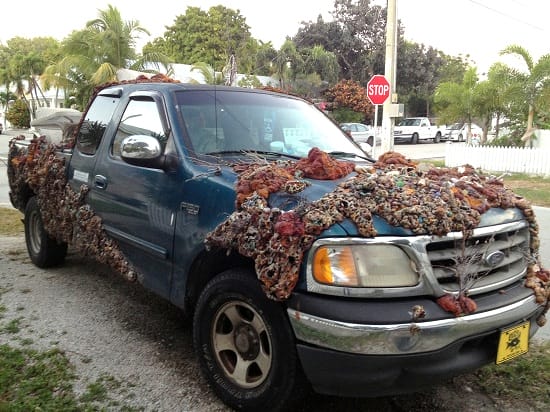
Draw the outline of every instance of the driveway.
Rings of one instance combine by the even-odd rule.
[[[198,412],[229,411],[212,392],[201,375],[193,348],[189,323],[176,308],[136,284],[127,282],[108,268],[95,262],[70,254],[62,267],[43,270],[32,265],[26,253],[23,236],[11,237],[0,236],[0,305],[3,309],[0,319],[0,330],[9,323],[18,325],[18,332],[0,333],[0,345],[20,346],[22,342],[38,350],[58,349],[67,356],[74,368],[77,379],[74,386],[76,393],[82,393],[87,386],[102,378],[114,383],[109,389],[106,404],[97,404],[98,410],[136,410],[166,412]],[[369,399],[342,398],[308,394],[302,406],[297,408],[295,412],[374,411],[399,412],[452,412],[456,411],[515,412],[529,405],[526,399],[511,400],[487,395],[475,386],[476,378],[472,375],[465,375],[415,394]]]

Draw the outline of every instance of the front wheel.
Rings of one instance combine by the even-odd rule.
[[[43,268],[59,265],[63,262],[67,253],[67,244],[58,242],[54,239],[50,237],[44,229],[39,207],[35,197],[31,197],[28,202],[25,209],[24,228],[25,226],[25,240],[29,256],[32,262],[38,267]]]
[[[198,355],[202,371],[213,390],[224,403],[238,410],[256,411],[261,410],[282,410],[298,400],[304,393],[305,384],[296,354],[294,338],[283,307],[280,303],[268,299],[261,289],[257,278],[247,270],[227,270],[210,281],[201,294],[195,311],[193,325],[193,337],[195,349]]]
[[[367,143],[372,147],[374,143],[374,138],[373,136],[369,136],[367,139]]]
[[[411,144],[417,144],[419,140],[419,136],[418,133],[413,133],[412,137],[411,138]]]

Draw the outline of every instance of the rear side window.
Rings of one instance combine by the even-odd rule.
[[[91,155],[95,154],[103,137],[108,124],[111,119],[120,99],[110,96],[97,96],[90,107],[80,128],[77,138],[77,149],[84,154]]]

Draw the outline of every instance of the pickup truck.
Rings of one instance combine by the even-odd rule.
[[[419,141],[426,140],[431,140],[435,143],[440,143],[445,127],[440,127],[432,123],[428,117],[411,117],[401,120],[394,128],[394,142],[405,142],[413,144],[417,144]]]
[[[73,135],[56,146],[44,136],[10,142],[8,173],[11,203],[24,213],[25,237],[30,260],[40,268],[62,264],[69,246],[76,253],[93,257],[173,303],[193,319],[193,341],[203,374],[221,401],[238,410],[281,410],[290,407],[310,389],[330,395],[373,397],[415,391],[490,363],[507,361],[526,352],[548,309],[548,271],[538,263],[538,227],[530,204],[504,187],[498,178],[477,173],[472,167],[437,168],[418,165],[395,152],[384,153],[375,163],[333,121],[306,100],[269,90],[183,84],[160,78],[114,83],[96,90]]]

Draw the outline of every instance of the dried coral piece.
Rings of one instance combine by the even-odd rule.
[[[99,261],[108,265],[131,281],[135,281],[137,276],[135,271],[126,259],[115,241],[111,239],[103,229],[101,220],[85,202],[88,187],[82,184],[79,193],[75,193],[67,183],[64,158],[56,156],[56,147],[51,144],[46,144],[44,136],[32,140],[27,148],[15,146],[15,141],[10,142],[10,158],[15,158],[21,160],[17,162],[10,162],[9,168],[11,189],[15,205],[21,209],[25,203],[27,184],[36,195],[45,231],[54,239],[70,244],[81,254],[92,257]]]
[[[386,168],[390,165],[408,167],[416,167],[417,163],[407,159],[400,153],[391,151],[382,154],[374,165],[377,168],[382,169]]]
[[[318,148],[314,146],[309,152],[307,157],[299,160],[294,166],[295,170],[303,172],[303,177],[321,180],[335,180],[344,177],[352,172],[355,168],[355,164],[351,162],[345,162],[334,159],[327,153],[322,151]]]
[[[280,165],[253,164],[235,165],[234,170],[240,174],[237,186],[238,198],[242,200],[242,211],[237,211],[205,238],[206,245],[238,250],[245,255],[254,258],[257,273],[268,296],[274,299],[283,299],[289,296],[297,278],[302,256],[311,245],[315,237],[334,224],[348,218],[352,220],[363,237],[375,237],[377,233],[373,225],[372,215],[377,214],[393,225],[407,228],[416,233],[444,235],[452,231],[461,231],[467,238],[479,223],[482,214],[491,207],[518,207],[523,211],[531,226],[531,251],[538,250],[538,228],[530,204],[504,187],[501,180],[479,174],[469,165],[459,168],[421,168],[398,153],[390,152],[383,154],[372,168],[361,168],[338,185],[334,191],[311,203],[301,204],[293,211],[282,212],[269,209],[267,202],[270,194],[276,191],[291,193],[303,190],[303,185],[293,185],[304,177],[340,179],[352,172],[344,163],[335,161],[317,149],[312,149],[308,157],[293,164]],[[458,296],[448,295],[438,298],[438,303],[446,310],[458,316],[474,312],[477,308],[476,303],[462,291]],[[538,275],[533,274],[525,286],[532,288],[536,298],[541,304],[548,301],[547,272],[538,271]],[[270,217],[262,219],[262,227],[258,226],[260,214]],[[255,211],[250,206],[250,200],[259,209]]]
[[[442,307],[444,310],[452,313],[456,316],[460,316],[469,314],[473,313],[477,309],[477,305],[472,299],[468,297],[463,294],[460,294],[457,296],[450,294],[446,294],[436,300],[437,304]]]

